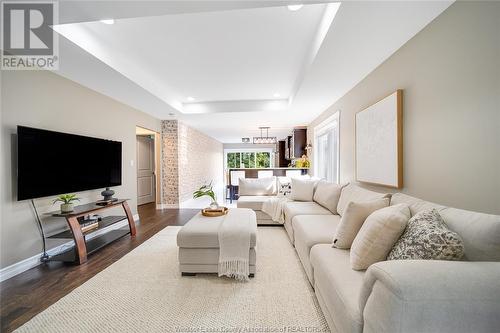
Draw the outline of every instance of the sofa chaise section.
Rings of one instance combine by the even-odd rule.
[[[272,217],[261,210],[264,203],[271,198],[275,197],[277,194],[277,177],[268,177],[264,178],[257,178],[239,179],[239,197],[237,201],[237,208],[248,208],[255,211],[258,225],[275,225],[279,223],[272,221]]]
[[[243,196],[240,196],[237,202],[237,208],[248,208],[254,210],[256,214],[257,220],[257,225],[274,225],[279,223],[273,221],[269,215],[262,211],[262,207],[264,203],[271,198],[271,196],[253,195],[247,195]]]

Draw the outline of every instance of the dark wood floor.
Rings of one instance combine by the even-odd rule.
[[[137,235],[133,238],[126,236],[114,242],[91,256],[86,263],[78,266],[56,262],[52,262],[36,267],[18,275],[0,284],[0,311],[1,317],[0,332],[11,332],[73,290],[141,244],[168,225],[183,225],[200,210],[189,209],[176,209],[156,210],[154,204],[139,206],[140,221],[137,225]]]

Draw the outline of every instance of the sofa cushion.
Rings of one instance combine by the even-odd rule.
[[[262,204],[266,201],[270,199],[270,196],[254,195],[256,196],[240,196],[237,201],[237,207],[240,208],[247,208],[251,209],[255,211],[259,211],[262,210]]]
[[[317,183],[315,192],[314,193],[313,200],[324,207],[330,210],[333,214],[337,214],[337,207],[340,196],[341,191],[345,184],[343,185],[327,182],[322,180]]]
[[[315,289],[321,296],[326,308],[322,308],[323,312],[327,312],[334,322],[338,332],[362,332],[363,328],[363,317],[359,306],[360,296],[363,284],[363,279],[365,272],[352,270],[350,264],[349,251],[340,249],[332,248],[330,244],[317,244],[310,250],[310,259],[314,272]]]
[[[366,219],[370,214],[377,210],[389,206],[389,198],[381,198],[364,202],[349,202],[340,221],[340,223],[333,238],[333,246],[337,248],[347,249],[351,247],[351,245]]]
[[[429,202],[401,193],[396,193],[391,196],[391,201],[390,205],[395,205],[403,203],[408,205],[412,216],[423,210],[435,209],[439,212],[447,207],[430,202]]]
[[[299,215],[294,218],[292,222],[294,233],[295,246],[296,250],[308,277],[312,285],[314,285],[313,272],[309,257],[311,248],[317,244],[330,244],[340,219],[340,215]]]
[[[410,210],[406,204],[400,204],[380,209],[372,213],[366,220],[353,242],[350,253],[351,267],[356,270],[364,270],[374,263],[386,260],[387,256],[396,242],[404,231],[410,216]]]
[[[496,215],[486,214],[447,207],[413,197],[400,193],[396,193],[391,198],[391,205],[401,203],[407,203],[413,216],[422,210],[435,208],[439,213],[448,227],[460,235],[464,243],[465,251],[465,259],[475,261],[500,261],[500,215]]]
[[[327,209],[314,202],[309,202],[292,201],[284,203],[284,207],[285,223],[285,228],[288,233],[290,239],[293,244],[294,240],[292,221],[293,218],[298,215],[332,215],[330,211]]]
[[[387,257],[387,260],[417,260],[421,259],[430,260],[459,260],[463,257],[464,249],[463,242],[460,236],[449,229],[436,209],[432,209],[419,212],[410,219],[404,232],[397,242],[394,245],[391,251]]]
[[[453,208],[446,208],[439,212],[444,221],[449,228],[459,234],[464,242],[465,256],[466,260],[479,261],[500,261],[500,215],[493,215],[474,212]]]
[[[313,180],[307,179],[291,178],[291,199],[295,201],[304,201],[308,202],[313,201],[314,188],[317,182]]]
[[[239,178],[239,186],[238,193],[240,196],[265,195],[277,195],[277,188],[276,177],[266,177],[264,178]]]
[[[386,197],[390,197],[391,195],[372,191],[364,189],[354,184],[350,184],[344,187],[343,186],[337,207],[338,214],[342,216],[347,205],[350,201],[359,202],[368,201]]]

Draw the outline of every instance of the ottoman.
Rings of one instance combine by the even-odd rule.
[[[182,275],[194,275],[197,273],[217,273],[219,260],[219,244],[218,233],[219,227],[226,216],[216,217],[206,217],[198,213],[180,229],[177,235],[177,244],[179,248],[179,262]],[[249,267],[250,277],[254,276],[256,264],[256,240],[257,226],[255,214],[251,209],[239,208],[232,208],[229,213],[233,210],[238,210],[245,214],[248,214],[252,222],[250,238],[249,261]]]

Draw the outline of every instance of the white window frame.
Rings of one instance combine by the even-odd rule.
[[[255,153],[260,152],[268,152],[270,155],[270,167],[268,168],[274,168],[275,158],[274,160],[273,149],[271,148],[244,148],[240,149],[236,148],[227,148],[229,149],[224,149],[224,167],[226,170],[229,169],[227,165],[227,154],[230,153],[240,152],[241,153],[251,152]],[[266,168],[256,168],[259,169],[268,169]],[[241,160],[241,155],[240,158]]]
[[[319,172],[318,167],[319,163],[318,158],[319,155],[317,150],[318,148],[318,137],[335,127],[337,127],[336,135],[337,134],[336,140],[337,146],[336,152],[337,150],[336,167],[337,172],[336,179],[338,184],[340,181],[340,110],[331,116],[326,119],[316,126],[314,127],[313,138],[313,150],[314,148],[313,161],[314,175],[318,175]]]

